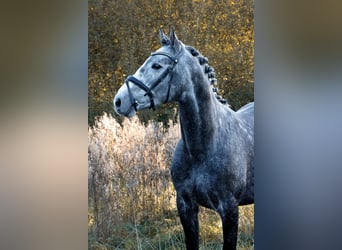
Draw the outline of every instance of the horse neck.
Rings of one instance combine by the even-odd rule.
[[[218,103],[213,95],[209,85],[207,82],[198,83],[194,82],[192,86],[198,86],[198,88],[192,88],[190,92],[183,94],[184,98],[179,99],[180,121],[182,137],[187,152],[190,157],[200,161],[204,160],[208,152],[208,148],[212,143],[215,137],[215,132],[217,129],[217,119],[218,111],[217,107]],[[201,76],[198,80],[203,82],[205,76]]]

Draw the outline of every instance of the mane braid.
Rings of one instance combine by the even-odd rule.
[[[216,72],[215,74],[214,68],[207,64],[209,63],[208,58],[200,54],[200,52],[193,47],[191,46],[185,46],[186,49],[190,52],[192,56],[197,57],[198,61],[199,61],[200,65],[204,65],[204,74],[205,72],[208,76],[208,80],[210,84],[211,85],[217,85]],[[212,86],[212,90],[216,98],[220,103],[224,104],[229,105],[226,99],[225,99],[220,95],[218,95],[219,89],[216,87],[214,87]]]

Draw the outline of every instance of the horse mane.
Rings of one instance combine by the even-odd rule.
[[[191,46],[186,45],[185,47],[191,54],[193,56],[197,58],[200,64],[200,65],[204,65],[204,73],[208,75],[208,80],[210,85],[212,85],[212,90],[216,98],[220,103],[229,105],[226,99],[225,99],[220,95],[218,93],[219,90],[216,85],[217,85],[216,73],[215,72],[213,67],[208,64],[208,58],[207,58],[201,54],[198,50]]]

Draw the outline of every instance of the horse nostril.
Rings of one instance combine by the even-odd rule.
[[[121,99],[118,98],[115,102],[115,105],[118,109],[121,105]]]

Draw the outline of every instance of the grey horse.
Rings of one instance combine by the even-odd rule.
[[[171,175],[177,194],[177,208],[184,231],[187,249],[199,249],[199,229],[198,216],[199,206],[203,206],[216,211],[220,216],[222,221],[224,242],[223,249],[236,249],[238,226],[238,206],[254,203],[254,103],[247,104],[235,112],[215,93],[216,89],[212,87],[216,82],[214,69],[209,66],[207,58],[201,55],[195,48],[183,44],[172,29],[169,37],[160,30],[160,40],[162,47],[151,55],[135,73],[127,78],[124,85],[120,88],[113,101],[115,110],[118,114],[130,117],[140,110],[149,108],[153,109],[162,103],[173,102],[178,102],[179,106],[181,137],[175,150],[171,167]]]

